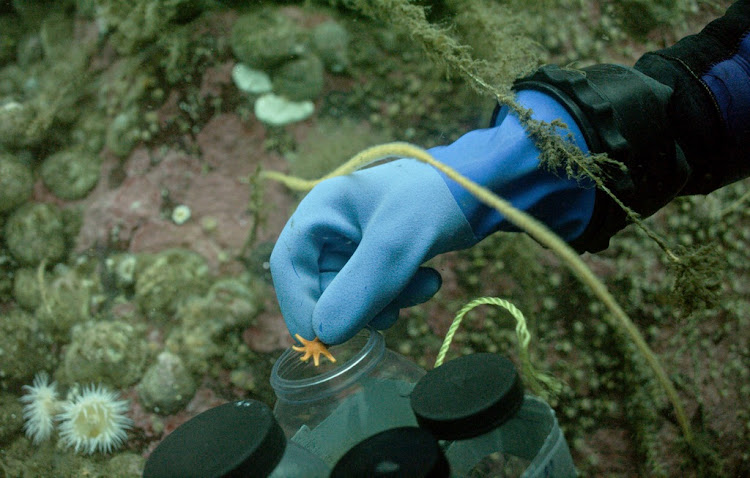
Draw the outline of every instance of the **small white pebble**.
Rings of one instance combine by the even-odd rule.
[[[239,63],[234,66],[232,73],[232,78],[237,88],[244,92],[254,94],[261,94],[270,92],[272,88],[271,78],[265,72],[251,68],[243,64]]]
[[[289,100],[281,96],[268,93],[258,98],[254,105],[254,110],[256,117],[262,122],[274,126],[279,126],[305,120],[314,113],[314,105],[310,100],[297,102]]]

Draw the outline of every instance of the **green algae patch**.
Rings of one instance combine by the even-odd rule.
[[[30,168],[10,154],[0,152],[0,213],[8,212],[24,203],[31,195],[33,183],[33,176]]]
[[[30,383],[33,376],[40,371],[52,369],[55,359],[54,353],[51,351],[52,339],[39,325],[32,315],[20,309],[13,309],[0,314],[0,390],[17,389],[22,385]]]
[[[13,256],[21,265],[35,266],[43,261],[54,264],[62,260],[67,252],[63,214],[60,208],[52,204],[40,203],[27,203],[13,212],[7,220],[4,229],[6,245]]]
[[[211,279],[208,264],[202,256],[194,252],[184,249],[169,249],[154,255],[150,264],[143,269],[136,277],[134,299],[142,311],[148,318],[157,320],[163,323],[168,323],[176,312],[179,305],[195,295],[200,295],[208,289]]]
[[[64,150],[53,154],[45,159],[40,170],[42,179],[46,187],[50,189],[58,198],[69,200],[83,199],[93,188],[99,180],[101,161],[97,155],[81,150]]]
[[[67,383],[103,383],[118,388],[124,388],[138,381],[144,371],[148,356],[148,351],[144,336],[144,328],[119,321],[91,321],[74,326],[72,332],[72,341],[65,350],[62,367],[57,374],[58,378]]]

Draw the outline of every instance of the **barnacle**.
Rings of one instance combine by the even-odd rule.
[[[303,352],[305,354],[299,359],[302,361],[308,361],[312,356],[315,367],[320,365],[320,356],[323,355],[332,362],[336,362],[335,358],[327,348],[325,344],[320,341],[317,337],[310,341],[305,339],[298,334],[295,334],[295,338],[303,345],[299,346],[293,346],[292,349],[299,352]]]

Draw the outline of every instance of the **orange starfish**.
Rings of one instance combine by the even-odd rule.
[[[323,355],[333,363],[337,361],[327,348],[325,344],[320,341],[317,337],[311,341],[305,339],[298,334],[295,334],[295,338],[303,345],[299,346],[292,346],[292,349],[299,352],[304,352],[304,355],[299,359],[302,361],[308,361],[312,356],[315,367],[319,366],[320,362],[320,356]]]

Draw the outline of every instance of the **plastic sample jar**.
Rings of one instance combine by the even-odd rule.
[[[546,477],[561,478],[576,476],[576,471],[568,447],[553,411],[545,401],[531,395],[524,394],[523,386],[513,363],[505,357],[485,353],[460,357],[432,370],[418,382],[411,395],[411,403],[419,425],[441,440],[445,440],[446,454],[454,477],[479,476],[520,476],[526,478]]]
[[[253,400],[243,400],[222,405],[201,413],[179,427],[166,437],[149,456],[143,474],[143,478],[227,478],[231,477],[286,478],[328,478],[330,468],[318,458],[295,443],[288,443],[270,408],[261,402]]]
[[[450,478],[450,466],[436,438],[424,429],[417,427],[400,427],[381,432],[361,442],[346,453],[335,466],[329,478],[374,477],[405,478]]]
[[[317,368],[311,361],[301,362],[300,353],[288,348],[276,362],[271,372],[271,384],[278,398],[273,412],[287,437],[306,448],[332,466],[353,446],[366,438],[390,428],[417,425],[410,406],[409,394],[418,380],[425,374],[424,370],[406,358],[386,348],[383,334],[368,327],[346,343],[329,348],[338,361],[334,364],[325,360]]]

